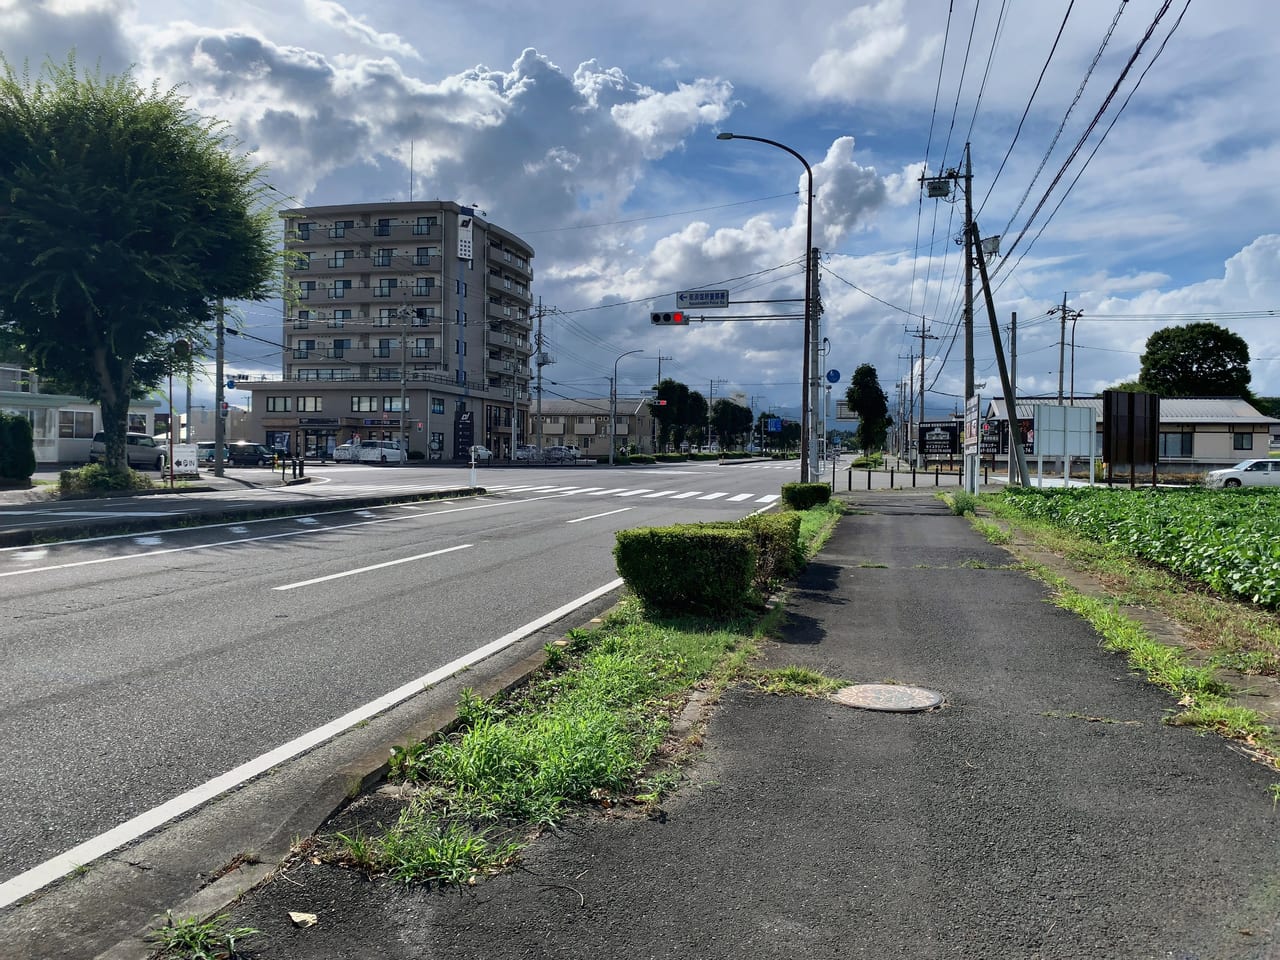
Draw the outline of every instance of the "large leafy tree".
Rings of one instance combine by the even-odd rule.
[[[1140,381],[1144,388],[1164,397],[1250,397],[1249,351],[1246,342],[1238,335],[1218,325],[1206,321],[1160,329],[1149,337],[1141,362]]]
[[[750,409],[730,399],[717,399],[712,403],[711,419],[714,432],[721,440],[721,449],[729,449],[730,443],[740,443],[742,438],[749,434],[752,428],[753,418]]]
[[[889,427],[892,422],[888,414],[888,399],[879,383],[877,372],[873,365],[864,363],[856,369],[846,393],[846,401],[850,410],[857,414],[859,421],[854,440],[862,451],[880,450],[884,445]]]
[[[109,467],[124,468],[128,403],[158,386],[173,361],[173,343],[181,338],[199,349],[213,320],[216,298],[265,300],[277,271],[272,212],[265,201],[261,170],[230,141],[223,124],[194,114],[175,90],[141,89],[130,76],[79,75],[73,57],[64,65],[48,64],[37,81],[18,77],[6,62],[0,84],[0,329],[16,341],[39,373],[101,405]]]

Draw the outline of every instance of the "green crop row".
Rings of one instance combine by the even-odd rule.
[[[1116,545],[1131,554],[1202,582],[1217,591],[1271,608],[1280,607],[1280,490],[1215,491],[1200,489],[1172,490],[1114,490],[1102,488],[1082,488],[1046,490],[1009,488],[1002,495],[1003,501],[1024,516],[1053,524],[1094,541]]]

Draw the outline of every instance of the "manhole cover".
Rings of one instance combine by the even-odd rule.
[[[931,709],[942,704],[943,696],[935,691],[913,686],[892,684],[873,684],[848,685],[832,694],[833,699],[846,706],[877,711],[902,712],[917,712]]]

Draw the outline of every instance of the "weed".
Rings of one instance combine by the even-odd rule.
[[[884,563],[868,562],[862,562],[857,565],[861,568],[874,569],[888,569],[888,565]]]
[[[491,831],[474,831],[464,825],[421,816],[412,808],[403,812],[399,821],[380,843],[381,865],[391,880],[404,883],[464,884],[472,882],[479,875],[500,870],[511,864],[518,846],[510,840],[493,841]]]
[[[971,521],[974,528],[980,532],[988,542],[997,545],[1009,544],[1013,538],[1010,533],[996,524],[976,517]]]
[[[392,746],[389,764],[389,772],[392,779],[411,781],[418,780],[425,767],[430,748],[428,743],[419,742],[406,746]]]
[[[679,771],[674,769],[667,769],[655,773],[639,781],[634,797],[638,802],[648,805],[655,805],[663,798],[675,790],[681,779]]]
[[[770,694],[783,695],[822,696],[833,692],[846,685],[843,681],[827,677],[822,674],[804,667],[789,666],[778,670],[762,672],[752,678],[757,687]]]
[[[988,569],[990,565],[980,559],[974,558],[965,558],[958,563],[958,567],[970,569]]]
[[[183,960],[230,960],[238,956],[236,943],[258,934],[258,930],[246,927],[229,927],[227,915],[222,915],[206,920],[193,917],[175,921],[171,912],[166,914],[166,924],[148,933],[148,939],[156,943],[162,957],[179,958]]]
[[[942,494],[942,498],[947,504],[951,512],[957,516],[963,516],[967,514],[975,514],[979,503],[977,496],[966,491],[958,491],[950,493]]]
[[[373,872],[377,869],[380,862],[379,844],[377,840],[366,835],[358,828],[352,833],[337,833],[335,837],[344,852],[344,860],[366,871]]]

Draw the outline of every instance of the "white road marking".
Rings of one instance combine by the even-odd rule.
[[[701,501],[709,501],[718,499],[729,495],[725,492],[714,492],[697,498]]]
[[[668,496],[676,493],[678,491],[670,490],[661,491],[645,494],[644,499],[657,498]]]
[[[634,508],[627,507],[589,516],[566,521],[566,523],[577,523],[613,515],[629,511]]]
[[[728,502],[739,502],[747,500],[751,498],[754,494],[737,494],[728,498]]]
[[[591,496],[603,496],[620,493],[626,490],[628,488],[611,488],[607,489],[602,489],[589,494]]]
[[[620,497],[624,497],[637,496],[651,492],[651,488],[639,488],[632,490],[628,490],[617,495]]]
[[[274,591],[284,591],[325,582],[414,561],[433,557],[459,550],[470,548],[472,544],[463,544],[452,547],[368,566],[285,585],[273,587]]]
[[[771,504],[780,498],[780,495],[774,494],[767,494],[769,495],[764,495],[758,498],[755,502],[760,503]]]
[[[691,491],[682,493],[675,496],[671,499],[686,499],[698,496],[703,492],[700,491]]]
[[[192,789],[183,793],[0,884],[0,908],[7,907],[56,880],[131,842],[294,757],[389,709],[510,646],[622,585],[620,578],[607,583],[425,675],[400,686],[386,694]]]

